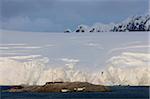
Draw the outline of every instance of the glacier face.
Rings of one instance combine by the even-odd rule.
[[[115,84],[130,85],[149,85],[150,83],[150,73],[149,75],[150,69],[150,63],[149,65],[150,59],[150,54],[148,53],[137,53],[127,52],[123,52],[122,54],[118,56],[114,56],[108,60],[108,66],[107,73],[108,71],[108,76],[107,76],[111,82],[111,83]]]
[[[13,85],[24,84],[35,85],[33,84],[42,85],[46,82],[53,81],[81,81],[88,82],[96,84],[113,85],[150,85],[150,80],[149,82],[150,77],[149,73],[150,69],[149,63],[150,59],[149,56],[150,56],[148,52],[150,47],[148,39],[149,33],[147,32],[139,32],[134,33],[134,32],[121,33],[117,32],[113,33],[112,32],[108,33],[93,33],[95,34],[88,33],[84,34],[80,33],[75,34],[55,33],[47,34],[49,33],[33,33],[10,32],[6,33],[2,33],[3,37],[0,46],[0,85]]]
[[[46,67],[47,64],[49,60],[45,57],[41,57],[40,59],[36,59],[36,57],[32,57],[32,60],[21,62],[22,56],[18,57],[19,60],[14,60],[13,57],[1,58],[0,59],[0,85],[18,85],[18,84],[41,85],[45,84],[46,82],[55,81],[64,81],[75,82],[73,81],[89,82],[94,84],[113,85],[150,85],[150,73],[149,75],[150,69],[150,65],[149,63],[150,59],[150,55],[147,53],[137,53],[125,52],[118,56],[114,56],[107,61],[107,67],[103,71],[99,69],[99,71],[97,72],[92,72],[88,73],[88,72],[75,69],[76,64],[75,62],[70,60],[68,64],[67,63],[65,67],[59,67],[51,68],[51,66]],[[27,56],[28,58],[31,56]]]

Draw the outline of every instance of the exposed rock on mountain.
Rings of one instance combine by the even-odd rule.
[[[66,33],[70,33],[73,32],[69,29],[67,29],[63,32]]]
[[[94,24],[94,25],[90,27],[85,25],[80,25],[76,28],[74,32],[78,32],[76,33],[81,32],[79,33],[88,32],[92,32],[90,33],[95,32],[120,32],[135,31],[150,31],[150,15],[147,15],[143,16],[136,16],[128,18],[122,22],[117,24],[112,23],[110,24],[104,24],[100,23]]]

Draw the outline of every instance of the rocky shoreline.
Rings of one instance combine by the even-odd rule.
[[[47,82],[46,84],[42,86],[38,85],[30,86],[15,86],[10,89],[6,90],[9,92],[107,92],[111,90],[107,87],[102,85],[97,85],[91,84],[87,82]]]

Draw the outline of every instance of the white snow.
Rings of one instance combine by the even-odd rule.
[[[150,15],[146,14],[148,15],[140,16],[136,16],[130,17],[125,20],[121,22],[116,24],[112,23],[108,24],[97,23],[90,27],[91,26],[84,25],[80,25],[76,28],[74,32],[87,32],[85,33],[92,32],[121,32],[136,31],[150,31]],[[70,32],[72,31],[70,29],[66,29]]]
[[[113,85],[120,85],[118,84],[127,85],[150,85],[150,64],[149,66],[150,59],[150,55],[148,52],[149,46],[148,41],[148,37],[149,33],[145,32],[140,33],[142,32],[130,33],[131,32],[123,33],[114,32],[116,33],[109,32],[111,33],[106,32],[102,33],[92,33],[94,34],[88,33],[84,34],[80,33],[75,34],[69,33],[70,34],[62,33],[24,33],[18,32],[16,33],[8,32],[3,34],[3,41],[0,45],[0,62],[0,85],[7,85],[28,84],[32,85],[34,84],[38,84],[42,85],[50,81],[84,81],[96,84]],[[36,46],[41,48],[32,48]],[[11,49],[18,47],[20,49]],[[24,47],[30,47],[30,48],[24,49]]]
[[[71,81],[69,82],[80,81],[89,82],[94,84],[115,85],[150,85],[150,73],[149,75],[150,69],[149,61],[150,59],[150,54],[144,53],[137,53],[125,52],[127,53],[123,53],[119,56],[114,56],[108,60],[107,68],[102,72],[100,69],[99,72],[95,73],[90,72],[92,73],[89,74],[85,71],[76,70],[74,67],[76,64],[71,64],[70,62],[75,62],[73,61],[69,61],[70,65],[69,63],[66,67],[57,68],[59,67],[51,68],[52,67],[46,68],[46,66],[48,62],[47,58],[37,59],[33,58],[32,60],[25,62],[21,62],[8,57],[6,58],[0,58],[0,84],[3,85],[11,85],[24,84],[28,84],[32,85],[35,84],[39,84],[41,85],[47,83],[45,82],[54,81]],[[28,58],[26,57],[31,58],[30,56],[25,57]]]

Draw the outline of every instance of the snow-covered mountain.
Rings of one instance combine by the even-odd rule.
[[[112,23],[108,24],[97,23],[90,27],[91,26],[84,25],[80,25],[72,32],[119,32],[134,31],[150,31],[150,15],[148,14],[149,15],[141,16],[136,16],[128,18],[120,23],[116,24]],[[68,29],[63,32],[67,32],[69,33],[72,31],[69,29]]]

